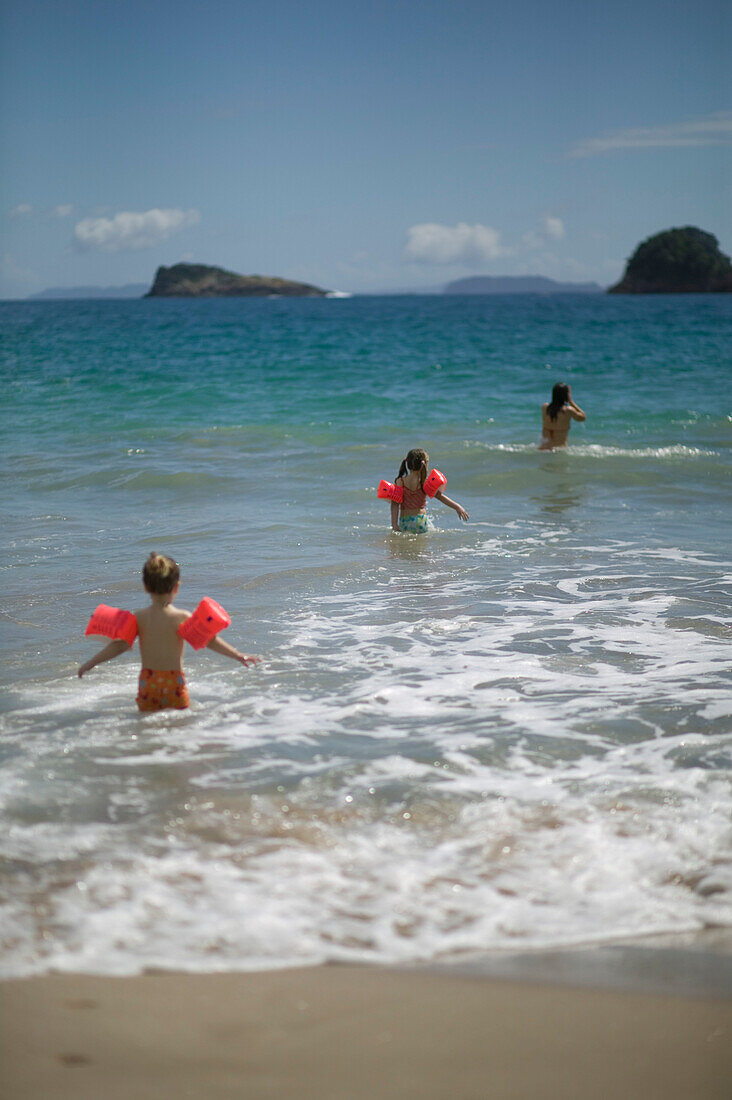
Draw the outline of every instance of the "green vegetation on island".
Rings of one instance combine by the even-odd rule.
[[[620,282],[607,291],[612,294],[705,293],[732,292],[732,264],[727,256],[719,250],[717,238],[693,226],[667,230],[649,238],[639,245],[627,263],[624,275]]]
[[[153,284],[145,297],[182,297],[187,298],[210,297],[238,297],[242,296],[263,297],[283,296],[290,297],[324,297],[329,292],[312,285],[275,277],[254,275],[244,276],[213,266],[198,264],[179,263],[170,267],[159,266]]]

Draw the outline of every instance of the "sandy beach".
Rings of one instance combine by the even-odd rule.
[[[732,1073],[732,1006],[723,996],[678,996],[544,984],[430,970],[401,971],[349,965],[252,973],[200,975],[170,972],[123,978],[68,974],[4,981],[1,994],[2,1036],[0,1091],[5,1100],[174,1100],[181,1098],[297,1098],[301,1100],[406,1100],[560,1098],[569,1100],[616,1096],[631,1100],[716,1100],[728,1096]]]

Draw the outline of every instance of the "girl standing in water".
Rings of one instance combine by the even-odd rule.
[[[569,429],[573,419],[583,423],[586,419],[586,415],[574,402],[571,397],[571,388],[568,384],[556,383],[553,388],[551,402],[542,404],[542,437],[539,444],[538,450],[550,450],[566,447]]]
[[[427,494],[424,487],[428,474],[429,457],[426,451],[419,449],[411,449],[402,461],[395,484],[403,490],[401,503],[391,502],[391,526],[394,531],[418,534],[426,533],[428,529],[426,506]],[[455,511],[462,520],[466,521],[469,517],[467,512],[461,505],[447,497],[442,491],[433,492],[434,497]]]

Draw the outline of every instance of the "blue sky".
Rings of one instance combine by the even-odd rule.
[[[336,0],[248,2],[168,0],[4,0],[0,54],[2,297],[19,297],[50,286],[149,284],[158,265],[186,261],[216,264],[239,272],[280,275],[353,292],[438,286],[466,274],[539,274],[576,281],[613,282],[639,240],[668,227],[693,224],[715,234],[728,255],[732,248],[732,7],[724,0],[542,0],[448,0]]]

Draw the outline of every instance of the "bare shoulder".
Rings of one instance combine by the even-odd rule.
[[[192,613],[186,609],[179,608],[172,605],[170,605],[167,610],[168,615],[178,624],[185,622],[189,617],[190,619]]]

